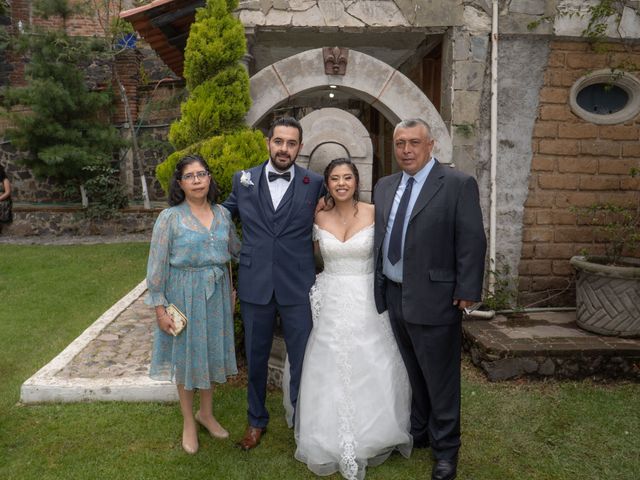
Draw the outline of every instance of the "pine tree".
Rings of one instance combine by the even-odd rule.
[[[40,0],[36,5],[38,13],[46,18],[56,17],[62,21],[59,28],[39,29],[20,36],[17,49],[29,58],[25,70],[26,86],[12,87],[5,90],[4,103],[12,124],[5,134],[16,147],[30,153],[21,160],[39,178],[49,177],[60,184],[71,182],[80,184],[93,175],[94,169],[87,167],[106,166],[111,162],[115,150],[123,145],[117,131],[109,122],[109,109],[113,103],[110,91],[90,91],[86,83],[83,68],[97,53],[103,44],[92,39],[68,36],[65,28],[68,18],[78,10],[69,0]],[[16,106],[28,107],[28,113],[16,111]]]
[[[262,132],[247,128],[242,122],[251,104],[249,92],[249,78],[246,71],[239,63],[246,50],[243,25],[231,13],[237,6],[237,0],[208,0],[207,5],[196,12],[196,19],[191,28],[185,52],[184,74],[189,95],[181,107],[181,118],[171,126],[169,140],[178,150],[157,167],[156,176],[166,191],[177,161],[188,154],[198,153],[206,159],[220,188],[222,199],[230,192],[232,175],[236,171],[257,165],[267,157],[266,146]]]

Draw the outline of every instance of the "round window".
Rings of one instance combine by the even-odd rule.
[[[626,72],[617,72],[607,69],[591,73],[581,78],[572,86],[570,94],[570,103],[572,111],[580,117],[592,123],[601,124],[612,124],[621,123],[633,118],[640,112],[640,81]]]

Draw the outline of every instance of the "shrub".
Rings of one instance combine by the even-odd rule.
[[[184,74],[187,82],[187,89],[192,90],[217,72],[226,67],[235,65],[241,60],[246,51],[246,44],[243,25],[236,19],[220,12],[225,9],[219,4],[225,4],[220,0],[210,0],[207,6],[197,12],[196,19],[191,28],[185,52]]]
[[[175,167],[180,159],[187,155],[196,153],[201,155],[206,160],[219,187],[221,200],[225,198],[231,193],[232,177],[234,172],[252,167],[267,159],[268,153],[263,134],[258,130],[244,129],[232,134],[216,136],[172,154],[161,164],[157,167],[156,176],[164,190],[168,191],[169,183]]]
[[[205,158],[220,189],[220,196],[224,199],[230,193],[232,176],[234,172],[252,167],[267,159],[268,153],[262,132],[249,129],[242,123],[251,104],[248,73],[238,62],[245,52],[244,30],[241,22],[229,13],[237,6],[237,0],[208,0],[207,5],[196,13],[196,22],[192,25],[185,53],[185,76],[190,97],[181,105],[181,118],[171,126],[169,140],[178,149],[156,168],[156,176],[164,190],[168,191],[169,183],[177,162],[185,155],[198,153]]]
[[[210,79],[199,85],[191,92],[189,97],[182,105],[181,110],[182,116],[178,121],[172,124],[169,135],[169,139],[176,149],[182,149],[205,138],[233,131],[242,127],[244,117],[251,103],[249,92],[249,79],[246,71],[240,64],[225,69]]]
[[[90,178],[84,184],[85,189],[90,202],[88,206],[83,212],[84,217],[96,220],[113,218],[118,215],[120,209],[125,208],[128,204],[128,199],[124,187],[120,181],[117,170],[108,166],[102,165],[97,166],[89,166],[84,168]]]

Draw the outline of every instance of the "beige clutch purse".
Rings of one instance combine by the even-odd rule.
[[[175,336],[179,335],[184,329],[187,325],[188,321],[186,316],[173,304],[170,304],[166,309],[167,313],[172,317],[175,327],[173,333],[174,337]]]

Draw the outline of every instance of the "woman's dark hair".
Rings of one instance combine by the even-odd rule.
[[[7,176],[4,168],[1,164],[0,166],[0,181],[3,181]]]
[[[182,177],[184,169],[189,165],[196,162],[200,163],[204,169],[211,175],[210,168],[204,158],[199,155],[194,154],[183,157],[177,164],[170,182],[169,195],[168,202],[171,207],[180,204],[185,200],[185,196],[184,192],[180,186],[179,181]],[[207,197],[210,203],[215,203],[217,199],[219,191],[216,183],[213,177],[211,176]]]
[[[347,165],[353,174],[356,181],[356,187],[353,198],[354,205],[359,201],[359,190],[360,182],[358,169],[351,159],[340,157],[332,160],[327,166],[324,171],[324,181],[327,192],[324,197],[325,201],[325,210],[330,210],[335,206],[335,202],[328,189],[329,178],[333,170],[337,167],[343,165]]]

